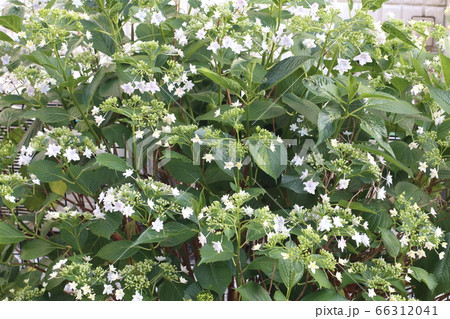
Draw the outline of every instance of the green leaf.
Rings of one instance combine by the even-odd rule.
[[[382,118],[373,114],[368,115],[364,114],[360,115],[361,123],[360,127],[363,130],[376,140],[378,144],[386,150],[392,157],[396,157],[389,145],[385,140],[386,136],[387,136],[387,132],[384,121]]]
[[[392,233],[392,231],[385,229],[380,229],[382,236],[383,242],[389,255],[393,257],[397,257],[400,251],[400,243],[396,236]]]
[[[400,100],[394,101],[387,99],[382,99],[378,98],[376,99],[369,99],[369,100],[366,106],[367,108],[377,110],[393,113],[402,114],[420,114],[420,112],[415,106],[410,103],[406,101]]]
[[[27,238],[24,234],[15,227],[12,225],[4,222],[0,222],[0,244],[9,244],[21,242]]]
[[[430,290],[432,291],[436,288],[437,284],[436,278],[435,277],[432,273],[428,273],[425,269],[420,268],[411,266],[410,269],[413,271],[411,275],[417,280],[425,283]]]
[[[321,290],[311,293],[305,296],[302,300],[303,301],[348,301],[344,297],[335,291],[331,289],[321,289]]]
[[[373,11],[377,10],[381,8],[384,2],[389,1],[387,0],[362,0],[362,9],[369,10],[373,10]]]
[[[171,158],[164,166],[171,175],[174,178],[181,182],[191,184],[196,182],[201,179],[200,165],[194,165],[192,160],[185,156],[177,152],[166,150],[164,153],[164,158]]]
[[[231,79],[222,76],[208,69],[204,68],[199,68],[198,71],[220,86],[221,87],[227,89],[235,94],[240,96],[241,88],[240,84],[237,82]]]
[[[119,240],[121,241],[116,241],[108,243],[104,246],[98,251],[97,256],[105,260],[110,260],[114,261],[121,260],[131,257],[139,251],[139,248],[133,246],[133,242],[126,240]]]
[[[15,41],[5,33],[1,31],[0,32],[0,41],[11,42],[11,43],[15,43]]]
[[[33,110],[29,110],[23,114],[22,118],[36,118],[40,120],[44,123],[53,123],[68,124],[71,119],[71,115],[65,110],[61,108],[53,107],[45,107],[47,108],[42,108],[35,111]]]
[[[101,165],[117,171],[121,171],[123,172],[130,168],[127,164],[125,160],[113,154],[109,153],[102,153],[97,155],[97,163]]]
[[[428,86],[431,96],[446,113],[450,114],[450,92],[432,86]]]
[[[97,219],[93,221],[89,224],[89,228],[91,232],[98,236],[103,237],[109,239],[112,234],[116,231],[122,220],[123,215],[119,212],[109,212],[105,214],[105,219]]]
[[[268,71],[266,75],[267,81],[261,85],[261,89],[269,89],[293,73],[297,70],[308,60],[312,58],[311,56],[292,56],[281,61],[277,63],[272,67]]]
[[[286,113],[285,109],[277,104],[271,101],[265,100],[260,100],[252,103],[244,107],[244,110],[249,112],[249,120],[253,121],[260,120],[270,119],[275,118],[282,115]],[[246,120],[246,115],[245,111],[241,118]]]
[[[415,202],[419,205],[423,205],[426,204],[431,201],[430,197],[425,191],[413,184],[408,182],[399,182],[395,187],[395,196],[398,196],[405,192],[405,199],[410,201]]]
[[[4,16],[0,16],[0,25],[6,28],[15,32],[20,32],[22,28],[22,23],[23,19],[20,17],[16,15],[6,15]]]
[[[50,253],[54,250],[56,249],[55,245],[39,239],[29,241],[24,244],[21,249],[21,253],[20,257],[24,260],[28,260],[35,259],[40,257],[45,256]]]
[[[346,208],[348,207],[353,210],[366,212],[374,214],[377,214],[377,212],[373,210],[368,208],[361,203],[359,202],[351,202],[349,206],[348,203],[348,201],[342,200],[341,199],[338,203],[339,206]]]
[[[368,152],[378,155],[383,156],[385,160],[401,169],[407,173],[408,173],[408,176],[412,176],[413,174],[411,170],[411,169],[406,166],[401,162],[390,155],[377,149],[376,147],[372,146],[368,146],[360,144],[355,144],[355,147],[359,148]]]
[[[8,128],[14,123],[22,118],[22,114],[24,113],[24,110],[8,108],[5,108],[0,114],[0,125],[5,126]]]
[[[218,293],[220,297],[221,297],[229,285],[232,279],[233,274],[229,266],[226,262],[214,262],[216,263],[211,263],[199,265],[194,268],[194,273],[199,283],[203,289],[212,290]]]
[[[38,160],[40,161],[35,161],[30,164],[27,171],[31,174],[35,174],[40,181],[45,182],[54,182],[65,179],[64,173],[58,163],[48,160]]]
[[[200,250],[200,253],[202,258],[199,264],[215,262],[220,261],[224,261],[229,260],[233,258],[234,254],[233,244],[225,237],[221,238],[223,239],[218,238],[217,242],[221,240],[223,251],[219,253],[213,248],[213,241],[217,240],[210,240],[208,237],[208,243],[203,246]]]
[[[318,136],[317,145],[321,143],[334,134],[336,128],[335,124],[335,120],[339,118],[340,114],[336,113],[333,109],[325,109],[319,112],[317,124],[318,128]]]
[[[283,282],[287,288],[291,288],[295,286],[299,282],[302,277],[304,272],[304,268],[303,264],[299,261],[292,261],[288,259],[279,259],[278,262],[278,266],[279,272]]]
[[[287,152],[286,147],[283,143],[279,143],[275,141],[273,143],[275,147],[275,151],[273,151],[256,137],[258,135],[254,135],[247,140],[246,145],[248,148],[253,160],[263,171],[276,180],[277,180],[285,168],[287,164]]]
[[[241,295],[243,300],[246,301],[272,301],[272,300],[267,292],[262,286],[257,284],[257,283],[252,281],[244,285],[239,287],[237,290]]]
[[[292,93],[285,93],[282,98],[282,102],[286,104],[298,113],[303,115],[308,120],[317,126],[319,113],[321,112],[319,107],[311,101],[300,98]]]
[[[414,47],[416,47],[416,45],[415,45],[407,34],[397,28],[394,23],[390,21],[387,21],[383,23],[382,28],[384,31],[388,33],[395,38],[405,43]]]
[[[333,287],[333,286],[330,282],[325,272],[321,269],[316,269],[314,273],[311,270],[310,273],[317,282],[319,284],[320,288],[327,288],[332,289]]]
[[[163,301],[181,301],[183,300],[184,292],[186,288],[185,284],[178,283],[166,280],[162,284],[158,286],[158,295],[160,300]]]
[[[448,85],[446,86],[450,86],[450,58],[446,56],[440,52],[440,59],[442,70],[444,76],[445,82]]]
[[[161,243],[161,246],[166,247],[173,247],[183,243],[189,240],[199,232],[197,230],[180,223],[176,222],[166,222],[162,231],[158,232],[151,228],[149,228],[139,236],[139,238],[134,242],[133,247],[144,243]],[[195,225],[191,223],[190,225]]]

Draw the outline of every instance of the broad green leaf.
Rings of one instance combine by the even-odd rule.
[[[211,105],[215,105],[215,106],[219,105],[219,97],[217,92],[211,91],[203,91],[205,92],[193,93],[187,93],[187,96],[200,101],[207,103]]]
[[[101,165],[109,168],[114,170],[123,172],[130,168],[128,167],[124,159],[110,153],[102,153],[97,155],[97,163]]]
[[[377,212],[363,205],[362,203],[358,202],[351,202],[349,206],[348,201],[342,200],[341,199],[338,203],[338,205],[342,207],[347,208],[347,206],[351,209],[357,211],[361,211],[370,213],[375,214],[377,214]]]
[[[389,255],[393,257],[397,257],[400,251],[400,243],[396,236],[392,233],[392,231],[385,229],[380,229],[382,236],[383,242]]]
[[[355,144],[355,147],[359,148],[368,152],[378,155],[383,156],[385,160],[399,168],[408,173],[408,176],[412,176],[413,174],[411,170],[411,169],[406,166],[401,162],[390,155],[385,153],[385,152],[378,150],[376,147],[372,146],[368,146],[360,144]]]
[[[9,36],[5,33],[1,31],[0,32],[0,41],[2,41],[14,43],[15,41]]]
[[[258,140],[256,136],[252,136],[247,142],[246,144],[253,159],[256,164],[260,168],[266,173],[273,178],[277,180],[285,168],[287,164],[287,152],[286,147],[283,143],[279,143],[275,141],[271,143],[274,143],[275,149],[273,152],[269,147],[259,140]]]
[[[5,108],[0,114],[0,125],[5,126],[8,128],[14,123],[21,119],[24,112],[24,110],[9,108]]]
[[[309,271],[310,273],[313,277],[318,283],[320,287],[321,288],[325,288],[332,289],[333,287],[328,278],[325,272],[321,269],[316,269],[315,272]]]
[[[278,266],[279,272],[283,282],[287,288],[291,288],[295,286],[299,282],[302,277],[304,272],[304,268],[303,264],[299,261],[292,261],[288,259],[279,259],[278,262]]]
[[[163,166],[171,175],[174,178],[181,182],[186,183],[194,183],[201,179],[201,172],[200,170],[201,166],[193,164],[193,160],[192,160],[181,154],[173,151],[168,150],[164,152],[164,159],[171,159]]]
[[[183,243],[189,240],[199,232],[197,230],[180,223],[176,222],[168,222],[164,224],[164,229],[158,232],[151,228],[149,228],[139,236],[139,238],[134,242],[133,246],[140,245],[146,243],[161,243],[161,246],[166,247],[173,247]],[[189,225],[194,226],[192,223]]]
[[[19,16],[15,15],[6,15],[4,16],[0,16],[0,25],[6,28],[15,32],[20,32],[22,28],[22,23],[23,19]]]
[[[332,289],[321,289],[321,290],[311,293],[302,298],[302,301],[347,301],[347,299],[343,297],[343,296]]]
[[[267,81],[261,85],[261,89],[269,89],[293,73],[301,67],[307,60],[311,59],[311,56],[292,56],[281,61],[276,64],[269,69],[266,75]]]
[[[252,103],[244,107],[245,111],[241,118],[245,121],[246,117],[247,108],[249,113],[249,120],[253,121],[260,120],[270,119],[275,118],[284,114],[285,114],[285,109],[280,106],[274,102],[266,100],[260,100]]]
[[[364,114],[359,116],[361,120],[361,126],[360,124],[361,129],[367,133],[376,140],[377,143],[387,151],[388,151],[391,156],[396,157],[392,150],[389,144],[384,140],[387,136],[387,131],[385,125],[384,120],[378,116],[373,114]]]
[[[423,190],[415,185],[411,183],[402,181],[396,184],[395,189],[395,196],[398,196],[404,193],[406,194],[404,195],[406,200],[410,200],[417,203],[419,205],[424,205],[431,201],[431,199],[429,195]]]
[[[380,9],[382,6],[384,2],[389,1],[387,0],[362,0],[362,9],[370,10],[374,11]]]
[[[413,66],[419,76],[421,76],[426,84],[431,84],[431,82],[429,76],[427,72],[422,66],[420,62],[412,56],[412,52],[410,55],[410,59]]]
[[[64,181],[60,180],[61,181],[50,182],[49,185],[52,192],[58,194],[62,196],[64,196],[67,190],[67,185]]]
[[[0,222],[0,244],[11,244],[20,242],[26,239],[27,237],[20,231],[17,228],[10,224],[4,222]]]
[[[105,215],[105,219],[98,219],[94,220],[89,224],[89,228],[91,232],[98,236],[103,237],[109,239],[112,234],[116,231],[122,220],[123,215],[119,212],[106,212]]]
[[[412,41],[410,37],[405,33],[397,28],[394,23],[390,21],[387,21],[383,23],[382,28],[384,31],[388,33],[395,38],[405,43],[414,47],[416,47],[416,46]]]
[[[218,293],[220,297],[221,297],[231,282],[233,274],[229,266],[226,262],[214,262],[216,263],[211,263],[199,265],[194,268],[194,273],[199,283],[203,289],[212,290]]]
[[[446,56],[441,52],[440,53],[440,58],[441,66],[445,81],[445,82],[449,88],[450,86],[450,58]]]
[[[324,109],[319,112],[317,125],[318,127],[318,136],[317,145],[318,145],[334,134],[336,129],[335,120],[339,118],[340,115],[337,113],[332,109]]]
[[[367,108],[377,110],[393,113],[402,114],[420,114],[420,112],[415,106],[408,102],[401,100],[394,101],[386,99],[377,98],[375,99],[369,99],[369,100],[366,106]]]
[[[220,86],[221,87],[227,89],[231,92],[237,95],[240,95],[241,89],[241,87],[239,83],[231,79],[222,76],[208,69],[204,68],[199,68],[198,71]]]
[[[183,300],[184,292],[186,288],[186,285],[184,284],[174,282],[165,280],[162,284],[158,286],[158,295],[160,300],[163,301],[181,301]]]
[[[245,285],[239,287],[237,290],[241,295],[243,300],[246,301],[272,301],[272,300],[266,290],[260,285],[255,282],[251,281]]]
[[[28,118],[36,118],[40,120],[44,123],[53,123],[68,124],[71,119],[71,115],[65,110],[61,108],[53,107],[45,107],[47,108],[42,108],[35,111],[34,110],[30,110],[24,113],[21,117]]]
[[[57,248],[53,245],[49,243],[39,239],[35,240],[29,241],[24,244],[21,249],[21,256],[20,254],[21,259],[28,260],[35,259],[40,257],[45,256],[50,253]]]
[[[300,98],[292,93],[285,93],[282,98],[282,102],[286,104],[294,110],[305,117],[308,120],[317,126],[319,113],[321,112],[319,107],[311,101]]]
[[[220,238],[216,241],[221,242],[223,251],[219,253],[213,247],[213,241],[217,240],[210,240],[208,237],[208,243],[203,246],[200,250],[200,254],[202,258],[200,264],[220,261],[224,261],[229,260],[233,258],[234,254],[233,244],[224,236],[221,240]]]
[[[249,270],[260,270],[266,274],[269,278],[274,278],[272,279],[276,282],[282,282],[282,279],[279,270],[277,266],[278,260],[282,260],[281,259],[274,259],[270,257],[264,256],[259,256],[244,268],[244,271]]]
[[[450,114],[450,92],[432,86],[428,86],[430,93],[432,97],[437,103],[446,113]]]
[[[35,174],[40,181],[45,182],[54,182],[66,179],[64,174],[59,164],[55,162],[48,160],[38,160],[40,161],[35,161],[30,164],[27,171],[31,174]]]
[[[410,269],[413,271],[411,275],[417,280],[425,283],[432,292],[436,287],[437,283],[435,276],[431,273],[429,273],[424,269],[420,268],[411,266]]]
[[[97,256],[105,260],[111,260],[113,261],[125,259],[131,257],[139,251],[139,248],[133,246],[133,242],[126,240],[122,240],[118,241],[114,241],[109,243],[104,246],[98,251]]]

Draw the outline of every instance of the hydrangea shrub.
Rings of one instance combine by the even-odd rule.
[[[343,19],[333,1],[235,0],[55,0],[11,1],[2,8],[1,25],[0,118],[2,137],[0,144],[0,299],[7,300],[422,300],[446,299],[450,293],[449,219],[450,73],[449,43],[446,27],[425,22],[404,22],[393,18],[381,24],[370,16],[385,0],[362,1],[362,10],[354,10],[349,0],[350,19]],[[433,53],[426,49],[431,40],[437,48]]]

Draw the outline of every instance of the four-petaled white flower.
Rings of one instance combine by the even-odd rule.
[[[204,144],[203,143],[203,142],[198,135],[199,134],[195,134],[195,137],[190,140],[194,143],[198,143],[200,145]]]
[[[127,169],[123,174],[123,176],[127,178],[127,177],[131,177],[133,173],[133,170],[131,169]]]
[[[213,155],[209,153],[207,154],[206,154],[201,158],[204,159],[207,163],[211,163],[213,159],[214,160],[215,159]]]
[[[338,60],[338,64],[332,69],[339,71],[339,72],[341,75],[353,68],[350,66],[350,60],[344,59],[339,58]]]
[[[122,85],[121,86],[121,87],[125,93],[130,95],[133,94],[133,93],[135,89],[132,84],[132,83],[128,82],[130,83],[126,83]]]
[[[377,189],[376,194],[376,198],[380,200],[384,200],[386,197],[386,192],[384,186],[382,187]]]
[[[199,243],[202,245],[200,246],[204,246],[207,242],[207,240],[206,236],[202,233],[200,233],[198,237]]]
[[[2,64],[5,65],[9,64],[10,62],[11,56],[10,56],[7,54],[5,54],[5,55],[1,57]]]
[[[72,3],[76,8],[78,8],[82,6],[83,4],[84,3],[80,0],[73,0]]]
[[[391,175],[389,171],[388,174],[386,176],[386,184],[388,187],[392,185],[393,181],[392,175]]]
[[[328,216],[326,216],[322,218],[319,224],[318,229],[320,231],[329,231],[333,225]]]
[[[80,158],[78,154],[76,149],[72,149],[71,147],[68,147],[65,151],[63,155],[67,158],[68,162],[72,161],[76,161],[80,160]]]
[[[225,163],[224,169],[228,169],[231,170],[234,166],[233,162],[225,162]]]
[[[140,21],[143,22],[144,22],[147,15],[147,12],[143,10],[139,10],[138,13],[137,13],[133,16]]]
[[[165,21],[166,19],[162,14],[161,12],[155,12],[152,14],[151,23],[157,26],[161,25],[159,24]]]
[[[109,295],[113,293],[113,289],[114,290],[112,285],[108,284],[104,284],[104,287],[103,294],[107,294]]]
[[[340,179],[339,182],[339,184],[337,188],[340,189],[347,189],[349,185],[350,179]]]
[[[439,178],[438,176],[438,172],[436,168],[432,168],[431,170],[430,168],[430,177],[433,178]]]
[[[59,153],[60,155],[61,148],[62,147],[54,143],[48,145],[47,150],[45,154],[46,155],[50,157],[56,157]]]
[[[302,175],[300,177],[301,180],[303,180],[307,178],[309,174],[308,170],[306,168],[302,173]]]
[[[316,270],[320,268],[316,265],[316,262],[311,262],[308,266],[308,267],[313,274],[315,274]]]
[[[371,299],[372,298],[376,296],[376,294],[374,289],[370,288],[369,290],[368,288],[368,295]]]
[[[121,289],[117,289],[115,292],[115,298],[118,300],[122,300],[125,295],[124,291]]]
[[[418,144],[416,142],[412,142],[408,145],[410,149],[410,150],[418,148]]]
[[[316,47],[316,43],[315,43],[314,39],[305,39],[302,43],[305,47],[309,49],[314,48]]]
[[[163,230],[164,225],[163,221],[161,221],[159,217],[152,223],[152,229],[156,231],[157,232],[161,232],[159,231]]]
[[[193,216],[193,209],[190,207],[184,207],[182,210],[182,214],[183,218],[188,219],[192,214]]]
[[[219,241],[213,241],[213,249],[218,253],[219,253],[223,252],[222,243]]]
[[[143,297],[137,290],[134,295],[132,297],[132,301],[143,301]]]
[[[367,52],[363,52],[359,55],[357,56],[352,60],[359,62],[360,65],[363,66],[368,63],[371,63],[372,61],[370,54]]]
[[[83,153],[83,157],[84,156],[88,158],[91,158],[92,154],[92,152],[86,145],[85,150]]]
[[[419,168],[418,166],[419,171],[426,172],[428,166],[426,162],[419,162]]]
[[[314,182],[313,179],[310,179],[309,181],[302,183],[305,185],[304,190],[309,193],[311,194],[315,194],[315,192],[316,188],[319,183],[320,182]]]
[[[292,32],[291,34],[282,36],[279,43],[284,49],[288,49],[292,47],[294,44],[294,42],[292,38],[293,36]]]
[[[344,250],[346,247],[346,240],[341,236],[340,240],[337,241],[338,245],[338,249],[341,249],[341,251],[345,251]]]

